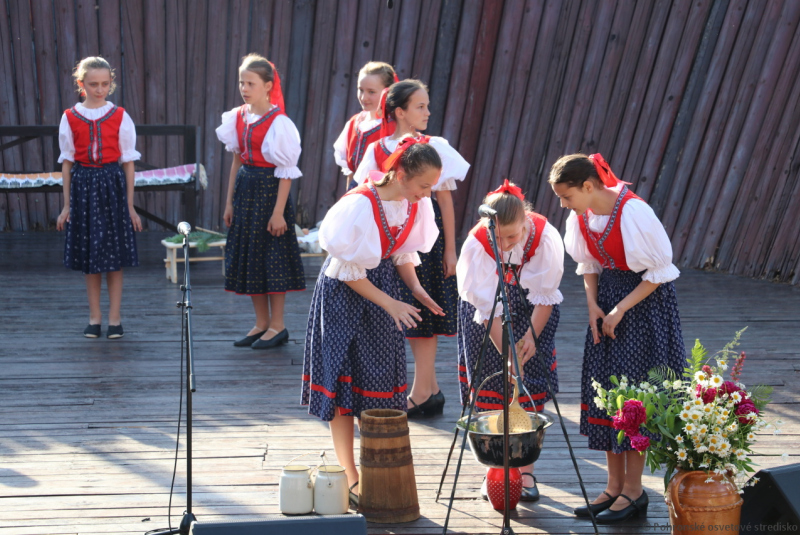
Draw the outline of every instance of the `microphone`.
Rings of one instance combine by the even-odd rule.
[[[489,218],[497,215],[497,211],[485,204],[479,206],[478,212],[481,217],[485,217]]]
[[[180,222],[177,226],[177,232],[182,235],[187,236],[190,234],[191,230],[191,225],[187,222]]]

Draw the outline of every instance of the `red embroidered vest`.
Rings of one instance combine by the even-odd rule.
[[[366,183],[350,190],[344,195],[360,194],[366,196],[370,201],[372,205],[374,220],[379,229],[380,240],[381,240],[382,259],[388,258],[404,244],[410,234],[418,209],[417,203],[409,203],[408,212],[408,216],[405,223],[400,226],[389,226],[386,219],[382,203],[377,191],[372,183]]]
[[[641,199],[624,185],[617,199],[605,229],[601,232],[594,232],[589,229],[589,210],[578,216],[579,227],[586,242],[589,253],[600,262],[604,269],[617,269],[629,271],[626,260],[620,222],[623,207],[631,199]]]
[[[547,220],[544,216],[536,213],[528,212],[526,215],[530,223],[531,230],[528,238],[523,248],[523,264],[533,258],[541,240]],[[470,234],[481,243],[487,254],[494,260],[495,258],[494,253],[489,236],[488,228],[480,222],[470,230]],[[505,277],[506,284],[516,284],[512,273],[508,271]],[[521,265],[513,267],[517,270],[518,276]]]
[[[125,109],[114,105],[106,114],[95,120],[90,120],[79,113],[75,107],[65,111],[73,136],[73,142],[75,149],[75,161],[86,166],[98,167],[106,164],[118,162],[121,156],[121,151],[119,145],[119,132]]]
[[[363,159],[367,147],[372,143],[380,140],[380,123],[368,131],[361,131],[358,125],[369,118],[368,112],[362,112],[355,115],[348,121],[347,128],[347,161],[349,169],[354,173]]]
[[[276,165],[266,160],[263,155],[261,149],[265,136],[276,118],[280,115],[286,115],[278,106],[273,108],[259,119],[251,124],[247,124],[247,105],[243,105],[238,109],[236,123],[237,137],[240,151],[239,155],[242,163],[258,167],[276,167]]]
[[[388,149],[385,142],[387,138],[381,138],[374,146],[374,155],[376,162],[378,166],[378,170],[382,170],[383,164],[394,151]]]

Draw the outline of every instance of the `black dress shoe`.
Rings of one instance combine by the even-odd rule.
[[[251,348],[254,349],[270,349],[276,347],[283,344],[287,344],[289,340],[288,330],[284,328],[284,329],[269,340],[259,339],[252,343]]]
[[[435,393],[429,397],[425,402],[418,404],[410,397],[408,399],[414,407],[407,409],[407,417],[411,419],[416,418],[428,418],[442,413],[444,404],[439,402]]]
[[[595,515],[609,508],[613,504],[617,497],[612,495],[605,491],[604,490],[604,494],[609,497],[609,499],[599,503],[595,504],[590,504],[589,506]],[[586,506],[582,506],[574,509],[573,512],[575,516],[580,517],[590,517],[589,508]]]
[[[440,389],[439,392],[436,394],[434,396],[436,400],[437,406],[441,409],[439,413],[441,414],[442,411],[445,404],[445,399],[444,395]]]
[[[359,494],[353,492],[353,488],[354,488],[358,485],[358,481],[349,487],[349,502],[350,508],[357,511],[359,503]]]
[[[537,482],[535,476],[529,472],[525,472],[520,475],[525,476],[530,476],[533,480],[533,486],[523,486],[521,492],[520,501],[533,502],[540,500],[540,494],[537,486]]]
[[[264,331],[251,335],[246,336],[243,338],[234,342],[233,345],[237,347],[247,347],[251,346],[254,342],[263,336],[267,331]]]
[[[630,505],[619,511],[614,511],[608,508],[595,516],[596,520],[598,524],[610,524],[624,521],[633,518],[641,516],[643,517],[647,515],[647,511],[649,500],[645,491],[643,490],[639,498],[633,500],[624,494],[620,494],[620,497],[624,498],[630,502]]]
[[[100,337],[101,333],[101,325],[99,324],[93,325],[95,324],[88,324],[83,333],[85,337],[90,338],[96,338]]]

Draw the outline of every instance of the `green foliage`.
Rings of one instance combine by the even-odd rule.
[[[198,252],[206,252],[210,247],[208,243],[225,239],[225,235],[216,234],[200,231],[194,231],[189,234],[188,238],[191,243],[196,243]],[[183,235],[177,233],[175,236],[165,239],[165,241],[172,243],[183,243]]]

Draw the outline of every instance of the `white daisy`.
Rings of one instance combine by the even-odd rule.
[[[715,388],[720,387],[724,383],[724,379],[721,376],[717,375],[713,375],[709,380],[709,384],[710,386]]]
[[[677,453],[677,458],[679,461],[683,461],[687,459],[688,455],[685,449],[679,449]]]

